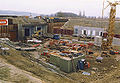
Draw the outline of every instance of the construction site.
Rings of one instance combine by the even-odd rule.
[[[116,6],[120,4],[120,2],[114,1],[116,2],[111,2],[107,1],[108,5],[107,7],[104,7],[104,3],[103,5],[102,16],[104,16],[105,9],[109,6],[110,10],[109,19],[99,18],[94,19],[88,18],[78,18],[52,17],[48,17],[36,16],[35,18],[31,18],[28,16],[23,16],[1,15],[0,18],[0,83],[120,83],[120,24],[120,20],[115,18],[116,16]],[[93,20],[95,21],[93,25]]]

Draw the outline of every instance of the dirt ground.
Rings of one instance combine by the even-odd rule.
[[[119,80],[120,75],[119,70],[120,72],[120,55],[111,55],[108,57],[103,57],[103,59],[102,63],[98,63],[96,60],[96,56],[92,55],[89,55],[93,57],[86,57],[86,59],[89,63],[90,62],[91,67],[88,69],[84,69],[86,70],[76,72],[68,73],[66,76],[73,80],[75,81],[73,82],[80,83],[107,83],[105,82],[111,83],[109,82],[114,83],[119,83],[120,79]],[[86,72],[90,73],[90,76],[84,75],[83,76],[82,72]],[[34,52],[33,53],[35,56],[33,57],[36,57],[36,54],[38,53]],[[111,80],[112,79],[114,80]]]
[[[114,59],[113,59],[112,55],[111,57],[105,57],[102,63],[99,63],[95,61],[95,58],[90,58],[86,60],[89,61],[91,65],[92,66],[88,69],[85,69],[84,71],[80,71],[76,73],[67,74],[70,76],[74,79],[81,83],[81,82],[84,83],[119,83],[120,81],[120,77],[119,79],[120,75],[120,71],[119,73],[120,69],[120,65],[118,64],[120,64],[119,60],[118,62]],[[90,76],[84,75],[81,73],[85,71],[85,72],[89,72],[91,74]]]
[[[32,61],[27,58],[22,56],[23,51],[16,51],[16,50],[11,48],[8,46],[10,49],[10,55],[0,55],[0,82],[7,83],[120,83],[120,55],[112,55],[109,57],[103,57],[103,59],[102,63],[97,63],[94,55],[89,55],[93,57],[91,58],[86,57],[86,59],[89,63],[90,62],[91,67],[88,69],[86,69],[83,71],[74,72],[66,74],[66,78],[65,76],[62,76],[52,71],[51,71],[35,62]],[[87,72],[91,74],[89,75],[83,75],[82,72]],[[35,52],[36,55],[39,53]],[[39,56],[34,56],[36,57],[38,57]],[[25,54],[24,56],[26,56]],[[31,55],[33,56],[35,55]]]

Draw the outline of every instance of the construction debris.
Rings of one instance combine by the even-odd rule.
[[[86,72],[81,73],[84,75],[90,75],[90,73]]]
[[[98,57],[97,56],[96,61],[101,63],[103,59],[103,57]]]

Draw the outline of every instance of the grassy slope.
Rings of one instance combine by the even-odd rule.
[[[5,67],[1,67],[0,70],[0,79],[3,80],[9,79],[10,73],[10,72],[9,68]]]

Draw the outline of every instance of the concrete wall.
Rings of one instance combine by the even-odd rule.
[[[23,24],[18,24],[18,40],[24,40],[25,37],[31,37],[32,35],[32,33],[33,35],[36,30],[37,32],[37,28],[41,27],[42,32],[43,34],[47,33],[47,30],[48,26],[46,25],[38,25],[34,26],[36,25],[32,26],[31,25],[25,26],[21,25]],[[29,36],[25,36],[25,29],[29,29]]]
[[[120,39],[119,38],[115,38],[114,37],[113,42],[112,44],[118,46],[120,46]]]
[[[23,40],[24,34],[24,27],[23,29],[22,24],[18,24],[18,40]]]
[[[29,29],[29,37],[31,37],[34,32],[34,30],[35,26],[27,26],[22,28],[24,28],[24,36],[26,36],[25,33],[25,29]]]
[[[102,28],[90,27],[76,26],[74,26],[74,34],[80,36],[78,35],[83,35],[84,33],[84,31],[86,31],[86,35],[89,36],[94,36],[92,37],[99,36],[100,36],[101,31],[103,33],[104,32],[104,28]]]
[[[94,44],[97,46],[101,46],[102,44],[102,37],[98,36],[97,35],[94,39]],[[120,46],[120,39],[118,38],[113,38],[113,40],[112,45],[119,46]]]
[[[47,25],[43,25],[42,28],[42,32],[43,34],[47,33],[48,27]]]
[[[67,73],[73,72],[73,68],[74,70],[73,65],[74,62],[74,65],[75,68],[77,68],[77,64],[78,60],[84,59],[86,57],[84,55],[76,57],[73,57],[73,64],[72,61],[71,59],[66,59],[66,57],[56,56],[58,55],[52,54],[50,56],[50,63],[54,65],[59,67],[60,69],[61,70]]]
[[[97,46],[101,46],[102,44],[102,37],[98,36],[97,35],[94,39],[94,44]]]

